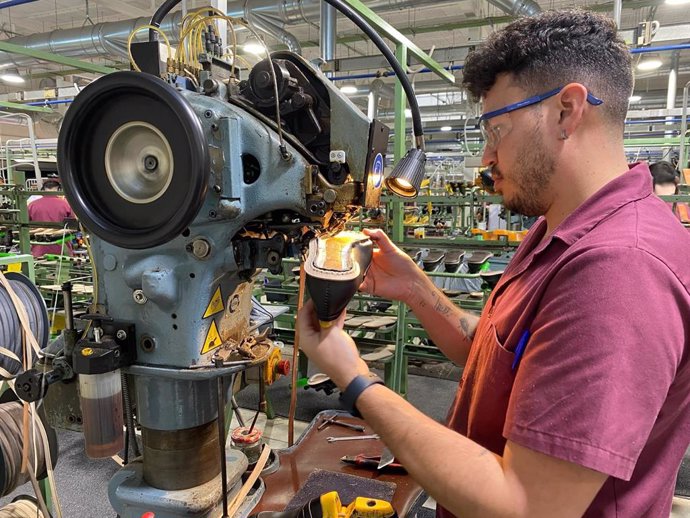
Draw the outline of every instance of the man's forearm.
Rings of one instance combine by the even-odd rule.
[[[457,516],[486,518],[496,516],[508,517],[514,515],[507,510],[514,509],[512,489],[507,482],[502,467],[502,459],[476,443],[430,419],[396,394],[382,386],[375,386],[365,390],[356,405],[366,420],[391,449],[397,460],[403,464],[410,475],[421,484],[432,497]]]
[[[456,306],[436,287],[426,275],[422,275],[411,283],[409,296],[406,302],[424,327],[429,337],[441,350],[447,357],[459,365],[464,365],[467,358],[477,325],[479,317]]]

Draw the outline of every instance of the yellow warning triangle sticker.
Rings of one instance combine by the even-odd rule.
[[[204,314],[202,318],[207,318],[223,311],[224,311],[224,306],[222,298],[220,285],[216,290],[211,300],[208,305]]]
[[[203,346],[201,353],[202,355],[207,353],[212,350],[219,347],[221,344],[221,339],[215,321],[212,321]]]

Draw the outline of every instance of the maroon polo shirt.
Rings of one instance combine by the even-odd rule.
[[[28,213],[30,221],[47,222],[62,222],[66,218],[72,218],[73,214],[68,203],[64,198],[57,196],[44,196],[28,204]],[[58,254],[72,255],[72,248],[67,242],[64,247],[58,244],[52,245],[32,245],[31,252],[36,259],[46,254]]]
[[[529,233],[491,295],[481,318],[447,425],[501,456],[507,439],[530,449],[610,475],[584,516],[612,518],[668,517],[676,478],[681,459],[690,442],[690,373],[688,340],[690,331],[690,236],[666,205],[653,194],[649,167],[640,163],[602,188],[565,219],[552,235],[544,239],[547,224],[542,218]],[[526,329],[531,334],[519,363],[514,370],[515,348]],[[437,515],[446,518],[453,515],[440,508]]]

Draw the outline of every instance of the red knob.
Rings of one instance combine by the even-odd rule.
[[[280,375],[288,375],[290,371],[290,362],[287,360],[281,360],[276,364],[275,369],[275,373],[279,374]]]
[[[155,518],[155,514],[152,512],[146,512],[140,517],[143,518]]]

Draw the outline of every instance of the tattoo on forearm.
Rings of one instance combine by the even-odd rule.
[[[466,338],[470,339],[474,339],[473,333],[470,332],[470,324],[468,319],[464,317],[460,317],[460,326],[462,331]]]
[[[433,293],[434,298],[436,298],[436,302],[434,308],[435,311],[444,316],[449,314],[450,313],[450,309],[448,306],[444,304],[442,299],[437,293]]]

